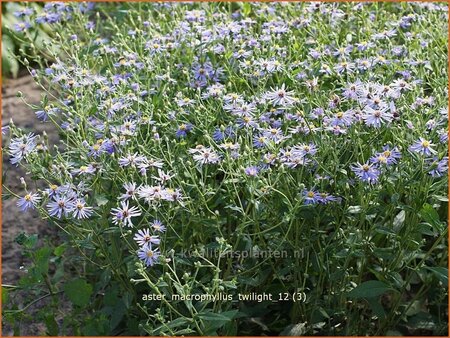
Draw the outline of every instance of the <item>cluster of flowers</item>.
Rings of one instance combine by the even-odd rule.
[[[351,33],[341,42],[329,35],[322,44],[316,33],[305,28],[315,20],[322,20],[327,29],[345,23],[346,17],[370,4],[348,4],[348,14],[338,3],[268,4],[251,3],[251,13],[220,11],[211,15],[198,4],[154,3],[152,9],[173,14],[173,20],[163,25],[137,15],[114,40],[105,36],[109,34],[87,20],[84,34],[71,31],[67,48],[88,48],[95,61],[91,63],[75,58],[69,62],[57,61],[44,70],[33,70],[32,75],[62,89],[61,101],[45,105],[35,114],[41,121],[57,123],[76,145],[75,155],[68,153],[66,182],[46,194],[48,214],[53,217],[73,217],[80,220],[94,217],[97,206],[87,206],[88,197],[83,185],[104,179],[109,170],[120,172],[125,193],[111,199],[120,201],[111,211],[112,224],[138,229],[135,238],[140,248],[138,255],[148,266],[156,262],[159,252],[155,247],[161,240],[149,230],[161,231],[161,223],[153,220],[151,227],[140,229],[140,225],[155,218],[150,209],[167,201],[181,204],[190,197],[184,186],[170,187],[171,177],[182,175],[192,158],[198,169],[208,166],[224,169],[223,163],[250,180],[286,172],[301,172],[308,188],[298,194],[305,204],[320,205],[341,201],[339,186],[329,187],[330,191],[318,192],[312,178],[319,174],[329,174],[330,147],[336,147],[332,173],[349,173],[348,182],[354,177],[371,186],[404,162],[421,162],[417,154],[425,156],[426,171],[434,178],[444,175],[448,168],[446,153],[448,115],[443,93],[426,97],[419,74],[432,70],[431,60],[422,60],[420,53],[407,50],[412,43],[425,47],[431,43],[425,34],[412,33],[411,29],[422,20],[422,15],[415,13],[393,18],[382,31],[364,27],[357,35]],[[10,139],[9,152],[13,165],[31,161],[43,147],[38,145],[36,135],[19,135]],[[61,22],[74,14],[74,6],[62,2],[45,5],[45,23]],[[39,193],[29,193],[18,201],[23,210],[40,206],[44,201]],[[377,152],[369,151],[353,144],[368,142],[370,137]],[[424,10],[443,11],[441,6],[413,4]],[[341,149],[351,154],[348,161],[339,162]],[[300,15],[293,18],[285,8],[292,6]],[[33,12],[18,14],[30,23]],[[405,129],[409,136],[402,139],[380,135],[405,135]],[[80,5],[81,12],[92,9],[90,5]],[[134,227],[133,217],[141,221]],[[44,20],[41,15],[32,20]],[[143,200],[150,208],[140,205]]]
[[[14,27],[15,31],[20,32],[25,31],[36,24],[51,24],[63,22],[71,19],[73,11],[73,4],[62,2],[49,2],[44,5],[43,10],[36,14],[34,18],[30,19],[36,11],[31,7],[26,7],[14,12],[14,16],[25,19],[24,20],[15,24]],[[94,3],[81,3],[76,7],[82,13],[86,13],[94,8]],[[93,28],[93,23],[91,23],[90,28]]]
[[[135,236],[134,235],[134,239],[140,247],[138,251],[138,257],[148,266],[152,266],[158,259],[160,252],[158,248],[154,248],[153,245],[160,245],[160,240],[159,236],[150,234],[150,228],[143,229],[138,230]],[[160,220],[156,220],[151,223],[152,231],[159,232],[165,232],[165,227]]]

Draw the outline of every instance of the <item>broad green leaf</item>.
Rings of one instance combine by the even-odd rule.
[[[65,251],[66,250],[66,246],[67,245],[63,244],[59,246],[54,249],[54,255],[58,257],[62,256],[62,255]]]
[[[36,251],[34,255],[36,268],[36,272],[40,274],[47,274],[49,267],[49,262],[50,256],[52,252],[51,248],[47,247],[43,247]]]
[[[83,279],[75,279],[66,283],[64,286],[64,291],[69,300],[75,305],[82,307],[86,306],[88,303],[93,290],[92,286]]]
[[[434,229],[440,231],[442,227],[441,221],[440,221],[438,212],[429,204],[424,204],[422,208],[419,213],[422,218],[428,223],[433,226]]]
[[[386,317],[386,314],[384,309],[382,305],[381,304],[380,299],[377,297],[370,297],[372,298],[368,298],[367,300],[372,311],[374,315],[375,315],[379,318],[383,318]]]
[[[448,287],[448,269],[443,267],[424,267],[428,270],[433,272],[439,280],[443,283],[445,287]]]
[[[108,196],[102,195],[97,195],[95,198],[96,201],[98,206],[101,206],[106,205],[109,201],[107,197]]]
[[[348,297],[357,299],[361,298],[372,298],[377,297],[383,294],[388,291],[393,290],[387,284],[380,281],[372,280],[374,281],[367,281],[362,283],[348,293]]]
[[[59,332],[58,324],[57,323],[54,316],[51,314],[49,314],[45,316],[45,320],[44,320],[47,330],[47,334],[50,336],[58,336]]]

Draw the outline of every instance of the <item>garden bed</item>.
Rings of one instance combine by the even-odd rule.
[[[17,289],[52,300],[37,317],[44,322],[49,335],[433,335],[447,334],[448,307],[447,191],[448,151],[447,6],[440,4],[402,3],[160,3],[46,4],[44,14],[25,11],[17,14],[23,21],[14,28],[32,43],[34,25],[50,25],[56,33],[50,37],[49,63],[37,57],[23,63],[44,91],[34,109],[36,118],[59,134],[59,141],[45,135],[32,124],[11,127],[3,150],[11,164],[26,168],[26,185],[13,177],[14,184],[4,186],[4,213],[16,203],[21,212],[39,216],[57,235],[57,241],[44,241],[46,232],[38,228],[39,236],[24,234],[17,241],[28,260],[28,273],[19,280]],[[6,321],[14,323],[18,304],[6,302]],[[70,315],[58,322],[54,319],[68,300],[71,304]],[[4,218],[4,230],[13,226],[12,218]],[[6,292],[14,296],[14,286]]]

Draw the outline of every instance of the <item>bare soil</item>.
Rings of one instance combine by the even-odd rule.
[[[29,234],[38,234],[40,240],[54,234],[54,229],[49,228],[46,222],[38,217],[37,212],[33,211],[22,212],[16,205],[18,199],[13,198],[2,201],[2,284],[15,285],[24,274],[24,268],[28,262],[22,257],[20,245],[15,242],[15,238],[22,232]],[[28,75],[15,79],[5,79],[2,88],[2,126],[9,124],[11,119],[16,126],[30,132],[41,134],[45,131],[49,136],[50,144],[56,144],[58,137],[56,129],[50,124],[40,122],[36,117],[33,110],[26,105],[17,95],[19,91],[23,93],[25,101],[30,104],[40,104],[42,90],[35,83],[32,77]],[[16,194],[23,195],[24,189],[20,182],[20,178],[24,177],[29,189],[35,185],[27,178],[24,170],[11,164],[7,154],[3,154],[3,161],[4,185]],[[20,327],[21,335],[35,336],[45,334],[45,328],[40,324],[33,322],[33,310],[45,305],[45,302],[38,302],[26,312],[31,315],[30,322],[21,322]],[[12,329],[9,325],[3,325],[3,336],[13,335]],[[3,145],[8,144],[9,134],[2,136]],[[13,303],[20,304],[22,300],[16,298]],[[15,297],[22,298],[19,292]]]

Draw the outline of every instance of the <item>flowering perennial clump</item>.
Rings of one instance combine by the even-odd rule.
[[[13,165],[23,165],[32,176],[47,186],[17,197],[20,210],[35,209],[70,234],[69,239],[91,259],[112,270],[112,275],[137,303],[139,295],[130,290],[144,284],[156,294],[222,293],[236,295],[243,292],[305,292],[308,302],[287,304],[288,311],[273,304],[257,309],[244,309],[231,302],[146,303],[128,315],[146,318],[138,330],[153,335],[237,333],[292,334],[385,334],[398,319],[406,320],[409,307],[399,305],[406,297],[401,297],[412,278],[427,287],[423,273],[446,266],[444,255],[433,257],[435,248],[444,249],[448,159],[447,70],[446,5],[429,3],[214,3],[46,4],[44,14],[37,16],[31,11],[18,14],[22,21],[14,28],[26,35],[29,25],[52,24],[58,32],[52,41],[61,52],[44,67],[29,70],[37,82],[48,91],[35,115],[43,123],[52,123],[60,134],[61,144],[52,146],[46,138],[9,126],[9,142],[5,149]],[[380,311],[379,293],[367,302],[346,301],[347,297],[366,298],[359,289],[369,280],[384,286],[393,301]],[[288,257],[246,258],[229,254],[235,251],[285,251]],[[276,325],[273,314],[283,312],[283,320]],[[231,319],[241,318],[239,326],[233,327]],[[301,259],[294,255],[300,248],[304,253]],[[219,255],[207,255],[213,248]],[[358,323],[368,323],[364,330]]]

